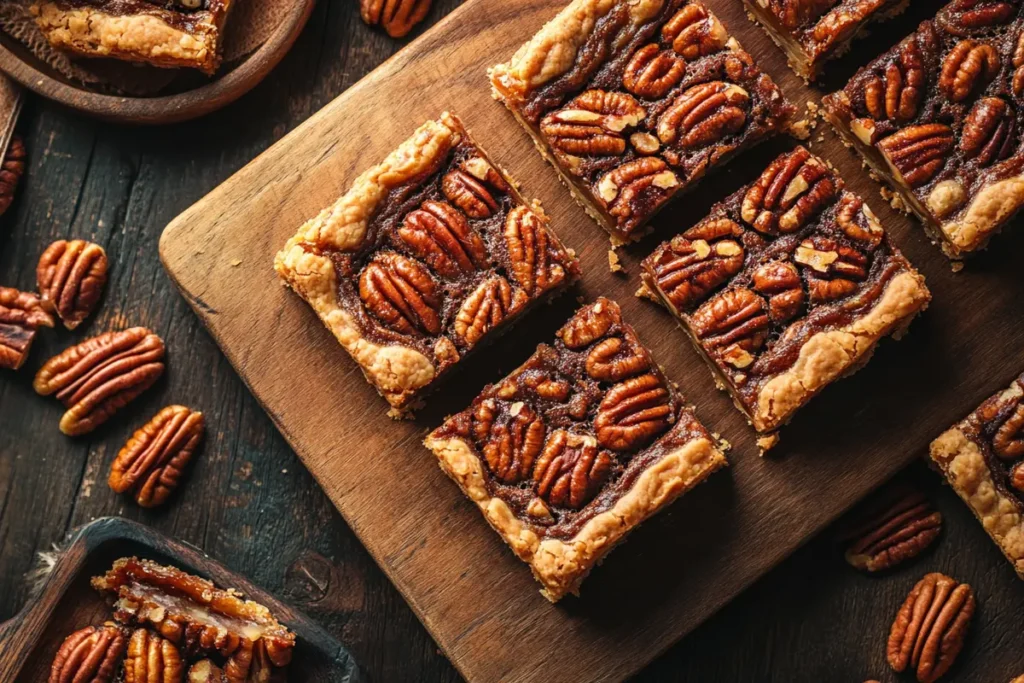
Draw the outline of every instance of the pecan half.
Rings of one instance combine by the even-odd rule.
[[[25,169],[27,154],[22,138],[16,135],[11,138],[9,146],[4,155],[2,164],[0,164],[0,217],[6,212],[14,200],[19,182]]]
[[[896,500],[874,510],[860,518],[848,535],[845,558],[848,563],[857,569],[871,573],[887,570],[918,556],[936,540],[941,532],[942,515],[920,491],[909,491],[900,495]]]
[[[767,234],[790,233],[800,229],[814,216],[829,204],[839,189],[833,175],[825,165],[801,146],[789,154],[780,157],[773,161],[746,193],[741,206],[741,218],[760,232]]]
[[[900,122],[905,122],[914,118],[925,95],[927,76],[924,57],[920,47],[915,39],[904,44],[900,50],[899,56],[887,66],[883,76],[876,75],[866,80],[864,87],[865,104],[870,115],[877,120],[891,119]]]
[[[54,395],[68,408],[60,422],[60,431],[72,437],[90,432],[155,383],[163,372],[164,343],[161,339],[146,328],[137,327],[118,332],[109,332],[87,340],[66,350],[48,361],[39,370],[34,381],[34,389],[41,395]]]
[[[465,160],[459,166],[447,172],[442,181],[442,191],[448,200],[461,209],[468,217],[481,219],[489,217],[499,210],[499,205],[495,194],[504,195],[511,190],[499,172],[484,158],[477,156]]]
[[[445,277],[453,278],[487,267],[487,253],[482,239],[469,225],[464,215],[446,202],[426,201],[422,206],[406,215],[398,234],[402,242],[409,247],[414,254],[425,261],[436,272]]]
[[[1003,0],[954,0],[940,13],[940,18],[944,26],[954,34],[961,35],[978,31],[1009,22],[1016,13],[1016,8],[1013,3]]]
[[[400,333],[413,335],[420,334],[435,335],[441,333],[442,325],[440,311],[442,301],[439,289],[426,267],[417,261],[393,252],[379,253],[364,269],[359,280],[359,294],[368,311],[388,327]]]
[[[73,633],[64,640],[57,653],[51,667],[48,683],[112,683],[126,650],[127,639],[122,629],[112,624],[106,624],[102,627],[90,626]]]
[[[1018,40],[1012,60],[1012,63],[1015,68],[1011,84],[1012,90],[1015,96],[1019,97],[1024,96],[1024,31],[1018,38]]]
[[[177,648],[173,643],[145,629],[140,628],[134,631],[128,643],[127,654],[124,664],[124,683],[181,683],[185,665]]]
[[[671,43],[674,51],[691,61],[718,51],[724,48],[729,38],[728,33],[717,17],[700,2],[690,2],[679,10],[662,28],[662,36],[665,41]]]
[[[650,363],[643,349],[632,341],[618,337],[609,337],[596,344],[590,351],[585,362],[585,368],[588,374],[593,378],[601,381],[618,382],[624,379],[647,371],[650,367]]]
[[[516,282],[529,297],[533,297],[560,284],[565,280],[566,274],[562,265],[552,258],[552,239],[543,221],[537,214],[525,207],[520,206],[512,210],[506,217],[504,234],[510,262],[510,273]]]
[[[840,200],[836,213],[836,222],[845,235],[851,239],[865,244],[870,248],[878,247],[884,236],[884,230],[877,218],[861,198],[851,193],[845,193]]]
[[[558,429],[551,435],[537,461],[533,476],[537,495],[552,505],[579,509],[593,498],[607,479],[615,463],[614,457],[606,451],[599,450],[596,440],[590,436],[581,436]]]
[[[651,43],[636,51],[627,64],[622,76],[623,84],[627,90],[638,96],[650,99],[657,99],[662,97],[681,81],[686,69],[686,62],[671,52],[662,50],[659,45]]]
[[[960,140],[960,149],[968,159],[975,159],[979,165],[986,166],[1009,157],[1017,144],[1017,133],[1014,113],[1011,106],[1003,99],[996,97],[987,97],[979,100],[966,117]]]
[[[888,663],[898,673],[910,668],[915,670],[919,683],[931,683],[941,677],[951,666],[962,648],[967,630],[975,608],[975,598],[970,587],[940,573],[930,573],[923,577],[914,587],[901,607],[891,628],[887,650]]]
[[[202,413],[194,412],[183,406],[173,405],[165,408],[134,434],[120,451],[112,464],[108,482],[111,489],[118,493],[133,492],[137,503],[143,507],[156,507],[163,503],[178,485],[180,477],[191,459],[204,432],[204,419]]]
[[[602,297],[594,305],[587,308],[576,315],[557,333],[567,348],[575,350],[582,349],[607,334],[610,329],[621,321],[620,311],[618,305]]]
[[[628,451],[642,447],[667,430],[674,418],[669,391],[657,375],[652,373],[636,377],[632,377],[612,387],[601,401],[594,424],[598,442],[601,446],[618,451]]]
[[[573,99],[563,108],[544,117],[540,124],[540,129],[545,138],[552,147],[563,153],[576,156],[614,156],[624,154],[626,147],[624,131],[634,127],[646,117],[646,111],[630,94],[589,89]]]
[[[275,665],[267,650],[266,643],[259,641],[254,643],[250,641],[244,641],[241,647],[227,659],[224,669],[224,677],[227,683],[285,683],[286,679],[285,669]]]
[[[651,266],[658,287],[661,291],[677,309],[685,310],[703,300],[706,296],[739,272],[744,262],[744,250],[739,240],[744,230],[735,222],[727,218],[720,218],[705,222],[673,238]]]
[[[514,402],[504,411],[493,400],[489,399],[478,404],[473,416],[473,430],[490,470],[495,477],[504,483],[511,484],[527,479],[532,471],[534,461],[543,448],[546,429],[544,422],[531,407],[521,402]]]
[[[1000,58],[996,49],[991,45],[968,39],[957,44],[944,60],[939,79],[939,89],[949,99],[954,102],[962,102],[985,87],[998,74],[1000,66]]]
[[[457,313],[454,325],[454,331],[465,343],[471,346],[477,343],[485,334],[503,321],[506,317],[525,304],[527,298],[521,290],[517,290],[514,296],[512,288],[504,278],[497,276],[481,283],[467,298]]]
[[[836,4],[835,0],[768,0],[773,13],[785,27],[791,30],[799,28],[805,24],[820,17],[829,9]]]
[[[954,143],[953,132],[949,126],[937,123],[909,126],[881,140],[877,145],[878,149],[884,153],[890,163],[898,172],[909,187],[915,189],[929,182],[945,164],[948,153],[952,150]]]
[[[625,221],[635,216],[651,215],[652,209],[667,200],[671,190],[679,185],[679,181],[675,173],[668,169],[668,165],[662,159],[654,157],[642,157],[626,163],[607,173],[599,181],[597,187],[599,197],[607,206],[610,214]]]
[[[227,678],[223,670],[208,659],[204,659],[195,663],[189,668],[187,676],[187,683],[230,683]]]
[[[802,242],[793,255],[794,261],[808,267],[807,278],[810,301],[815,303],[833,301],[849,295],[856,291],[859,283],[866,280],[870,263],[868,257],[853,247],[847,246],[827,237],[816,235]]]
[[[413,27],[424,19],[431,7],[432,0],[360,0],[360,10],[363,21],[371,26],[380,26],[393,38],[403,37],[411,31]]]
[[[67,329],[74,329],[90,315],[98,302],[107,279],[107,258],[103,249],[98,245],[80,240],[60,240],[50,245],[41,255],[37,269],[37,285],[43,299],[51,303]]]
[[[20,291],[12,288],[0,287],[0,368],[18,370],[27,358],[39,327],[54,327],[53,317],[44,307],[42,300],[33,294]]]
[[[1017,405],[1015,409],[998,428],[992,440],[993,450],[1001,459],[1012,460],[1024,456],[1024,403]]]
[[[754,273],[753,278],[753,285],[755,290],[769,297],[768,307],[770,319],[775,322],[782,323],[791,319],[799,313],[805,303],[805,295],[799,273],[794,265],[787,261],[772,261],[760,265]]]
[[[691,317],[691,325],[698,338],[711,355],[739,370],[753,363],[755,353],[763,346],[768,336],[769,318],[767,306],[764,300],[753,291],[745,288],[734,288],[721,293],[698,308]]]
[[[738,85],[719,81],[713,81],[692,86],[677,97],[659,118],[657,126],[658,137],[665,145],[677,141],[686,150],[708,145],[719,141],[729,135],[739,132],[746,123],[746,111],[750,103],[749,93]]]

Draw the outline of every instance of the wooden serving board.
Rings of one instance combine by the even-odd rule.
[[[12,683],[33,683],[47,680],[51,663],[65,637],[79,629],[109,620],[111,608],[90,585],[91,577],[105,573],[119,557],[137,556],[168,564],[208,579],[223,588],[233,588],[266,607],[298,636],[289,675],[292,680],[314,683],[359,683],[361,675],[351,655],[310,618],[288,607],[195,548],[170,539],[140,524],[119,518],[100,518],[80,529],[50,569],[36,597],[16,616],[0,625],[0,681]]]
[[[1006,235],[958,275],[915,223],[889,210],[855,157],[823,125],[812,135],[812,150],[833,162],[855,190],[867,197],[907,255],[926,275],[936,300],[901,343],[885,342],[864,371],[827,389],[783,431],[782,442],[768,459],[758,458],[754,435],[665,311],[633,296],[638,284],[638,262],[661,240],[701,219],[711,205],[739,187],[794,141],[782,138],[742,157],[660,216],[654,235],[621,252],[628,276],[608,272],[606,234],[580,210],[506,110],[490,97],[485,68],[507,57],[561,7],[565,0],[472,0],[350,89],[172,223],[162,237],[161,254],[166,267],[249,387],[377,561],[463,675],[474,681],[589,681],[619,679],[641,668],[859,499],[925,451],[926,443],[1024,367],[1024,277],[1015,257],[1024,248],[1024,235]],[[419,124],[447,109],[460,114],[480,144],[521,182],[525,195],[541,199],[558,233],[580,256],[586,274],[578,290],[520,323],[515,332],[470,360],[413,421],[395,422],[385,416],[387,407],[306,304],[282,286],[271,268],[274,254],[299,225],[344,192],[358,173],[384,157]],[[671,378],[679,383],[706,423],[732,443],[731,470],[719,473],[638,531],[584,583],[582,596],[551,606],[541,597],[526,567],[508,550],[420,444],[425,432],[526,358],[538,342],[547,341],[582,299],[592,300],[600,294],[615,298]],[[832,85],[818,92],[807,88],[787,69],[780,51],[745,16],[739,0],[705,0],[799,106],[834,88],[936,7],[921,0],[909,14],[875,34],[834,67]]]

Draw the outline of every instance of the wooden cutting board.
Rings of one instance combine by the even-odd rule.
[[[166,268],[280,430],[458,669],[471,681],[619,679],[641,668],[862,497],[923,452],[929,441],[1024,367],[1024,278],[1015,257],[1024,247],[1022,234],[1009,234],[958,275],[915,223],[889,210],[854,156],[822,125],[812,136],[812,150],[835,163],[852,188],[866,196],[908,256],[926,275],[936,300],[903,341],[884,343],[866,369],[824,391],[783,433],[781,444],[768,459],[758,457],[753,433],[725,395],[716,390],[710,374],[666,312],[635,297],[639,262],[659,241],[696,222],[716,202],[749,180],[793,140],[779,140],[742,157],[661,216],[654,236],[621,252],[628,276],[610,274],[606,235],[578,207],[503,107],[490,98],[485,68],[507,57],[561,7],[563,0],[472,0],[349,90],[173,222],[162,236],[161,253]],[[385,416],[387,407],[304,302],[283,287],[272,270],[273,255],[300,224],[345,191],[357,174],[386,155],[418,125],[447,108],[459,114],[482,145],[521,182],[525,195],[541,199],[565,243],[577,250],[586,273],[578,290],[520,323],[515,332],[470,360],[413,421],[395,422]],[[642,527],[588,579],[581,596],[552,606],[540,596],[527,568],[513,556],[420,444],[425,432],[465,405],[482,386],[512,369],[569,316],[579,297],[591,300],[600,294],[615,298],[669,375],[681,385],[705,422],[732,443],[731,466]],[[738,0],[707,0],[729,29],[800,106],[823,93],[808,89],[786,68],[781,53],[745,16]],[[911,13],[865,41],[832,70],[832,90],[934,8],[922,0]]]

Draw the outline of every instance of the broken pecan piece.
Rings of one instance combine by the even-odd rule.
[[[955,0],[943,9],[939,16],[940,20],[945,28],[956,35],[964,35],[1009,22],[1016,13],[1016,8],[1013,3],[1003,0]]]
[[[644,109],[630,94],[589,89],[573,99],[561,109],[544,117],[540,124],[541,132],[553,148],[565,154],[576,156],[614,156],[624,154],[626,147],[624,131],[637,125],[647,115]]]
[[[639,448],[653,440],[668,428],[675,418],[670,394],[662,381],[657,375],[651,373],[636,377],[632,377],[612,387],[601,401],[594,423],[598,444],[616,451],[627,451]]]
[[[579,350],[589,345],[598,339],[606,335],[613,326],[621,322],[618,306],[610,306],[600,300],[594,306],[584,309],[583,313],[576,316],[563,328],[558,333],[566,347],[573,350]]]
[[[932,683],[941,677],[950,668],[961,649],[975,608],[975,598],[970,587],[940,573],[930,573],[923,577],[914,587],[901,607],[891,628],[887,650],[888,663],[898,673],[910,668],[916,671],[917,680],[921,683]]]
[[[505,278],[496,276],[481,283],[466,299],[456,315],[454,330],[457,336],[470,346],[476,344],[484,335],[525,304],[527,297],[521,290],[514,291]]]
[[[738,370],[749,366],[754,360],[754,354],[763,346],[768,336],[769,318],[767,306],[764,300],[753,291],[745,288],[734,288],[721,293],[698,308],[691,317],[691,324],[695,333],[705,349]]]
[[[430,10],[432,0],[360,0],[360,10],[363,21],[370,26],[380,25],[392,38],[401,38],[410,32],[415,25],[422,21]]]
[[[183,406],[173,405],[165,408],[134,434],[120,451],[112,464],[108,482],[111,489],[118,493],[133,492],[136,502],[143,507],[156,507],[163,503],[178,485],[180,477],[191,459],[204,432],[204,419],[202,413],[194,412]]]
[[[939,90],[952,102],[962,102],[985,87],[998,74],[1000,66],[1000,58],[996,49],[991,45],[968,39],[957,44],[944,60],[939,79]]]
[[[446,202],[425,201],[421,207],[407,214],[398,233],[401,240],[418,257],[422,259],[436,272],[445,277],[453,278],[487,267],[487,253],[482,239],[469,225],[464,215]],[[395,268],[405,268],[396,264]]]
[[[577,435],[563,430],[557,430],[551,435],[537,461],[533,476],[537,495],[552,505],[579,509],[593,498],[607,479],[615,463],[614,457],[606,451],[600,451],[594,437]]]
[[[124,683],[181,683],[185,665],[177,648],[173,643],[141,627],[133,632],[128,644],[127,655],[124,664]]]
[[[741,218],[760,232],[767,234],[788,233],[797,231],[826,206],[830,204],[839,189],[833,176],[825,165],[801,146],[789,154],[780,157],[773,161],[746,193],[741,206]]]
[[[44,396],[54,394],[68,409],[61,419],[60,428],[65,435],[74,436],[90,432],[155,383],[164,371],[164,345],[162,340],[146,328],[137,327],[118,332],[109,332],[87,340],[66,350],[43,365],[35,376],[34,387],[37,393]]]
[[[805,296],[800,276],[795,266],[787,261],[770,261],[758,267],[753,276],[753,284],[755,290],[769,297],[769,316],[773,322],[782,323],[788,321],[797,315],[803,307],[805,300]]]
[[[227,683],[286,683],[286,673],[284,668],[276,665],[269,656],[265,642],[259,641],[255,643],[250,641],[244,641],[241,647],[227,659],[224,669],[224,677]]]
[[[208,659],[203,659],[192,665],[188,671],[187,679],[187,683],[231,683],[227,678],[223,670]]]
[[[690,2],[679,10],[662,28],[662,36],[666,42],[671,43],[674,51],[686,59],[691,61],[718,51],[724,48],[729,38],[727,31],[715,15],[699,2]]]
[[[448,200],[460,208],[468,217],[481,219],[491,217],[500,207],[494,193],[503,195],[509,192],[510,188],[500,173],[483,158],[478,155],[465,160],[459,166],[449,171],[442,180],[442,191]]]
[[[855,568],[872,573],[888,570],[918,556],[936,540],[941,532],[942,515],[920,491],[908,491],[863,515],[847,535],[846,561]]]
[[[1018,491],[1024,493],[1024,461],[1022,461],[1013,466],[1010,472],[1009,479],[1011,486]]]
[[[635,216],[650,215],[656,207],[665,201],[669,195],[669,191],[679,185],[679,180],[662,159],[654,157],[642,157],[626,163],[604,175],[597,185],[598,195],[608,208],[610,214],[626,221]]]
[[[560,263],[553,261],[549,244],[551,238],[543,221],[538,215],[526,207],[520,206],[509,212],[505,222],[504,236],[509,255],[511,276],[529,297],[533,297],[562,283],[566,275],[565,270]]]
[[[116,675],[126,649],[127,639],[123,630],[118,626],[108,623],[101,627],[89,626],[73,633],[64,640],[57,653],[51,667],[48,683],[111,683]]]
[[[884,236],[884,230],[877,218],[860,197],[851,193],[845,193],[840,200],[836,213],[836,222],[845,235],[851,239],[863,243],[870,248],[875,248],[880,244]]]
[[[744,260],[744,250],[739,240],[744,230],[735,222],[727,218],[718,218],[701,224],[672,239],[653,264],[654,275],[658,287],[677,309],[685,310],[700,302],[710,293],[741,270]]]
[[[952,150],[954,143],[952,128],[944,124],[932,123],[911,126],[903,129],[881,140],[877,145],[878,149],[884,153],[891,164],[910,188],[915,189],[929,182],[945,164],[948,153]]]
[[[891,119],[900,122],[907,122],[915,117],[925,94],[927,75],[923,53],[917,41],[912,39],[901,48],[899,57],[887,66],[883,76],[876,75],[868,79],[864,85],[865,106],[872,117],[877,120]]]
[[[794,253],[794,261],[809,268],[806,272],[810,301],[815,303],[833,301],[849,295],[856,291],[859,283],[866,280],[870,263],[868,257],[856,249],[820,235],[815,235],[801,243]]]
[[[473,432],[491,471],[495,477],[507,484],[513,484],[527,479],[532,471],[534,461],[543,448],[546,429],[544,422],[531,407],[521,402],[512,403],[505,411],[491,398],[480,403],[473,415]]]
[[[960,148],[968,159],[975,159],[980,166],[984,167],[1010,156],[1017,144],[1017,133],[1014,113],[1011,106],[1003,99],[996,97],[985,97],[978,101],[967,116],[961,133]]]
[[[74,329],[90,315],[98,302],[107,279],[107,256],[99,245],[79,240],[53,242],[41,255],[37,269],[37,285],[42,298],[53,306],[67,329]]]
[[[426,267],[417,261],[392,251],[378,254],[364,269],[359,279],[359,294],[368,311],[388,327],[402,334],[440,334],[442,327],[440,311],[442,301],[439,289]]]
[[[650,363],[642,348],[620,337],[608,337],[592,347],[585,362],[585,369],[592,378],[602,381],[617,382],[646,371],[650,368]]]
[[[658,99],[667,94],[682,78],[686,69],[685,61],[671,52],[662,50],[659,45],[653,43],[645,46],[636,51],[627,64],[622,77],[625,88],[635,95],[650,99]]]
[[[53,318],[36,295],[11,288],[0,287],[0,368],[18,370],[27,358],[38,327],[54,327]]]
[[[0,217],[6,212],[14,200],[19,182],[24,173],[27,154],[22,138],[16,134],[11,139],[0,166]]]
[[[719,141],[729,135],[739,132],[746,123],[746,111],[750,103],[749,93],[738,85],[721,81],[713,81],[692,86],[677,97],[659,118],[657,126],[658,138],[667,145],[677,141],[682,148],[689,149],[705,146]]]

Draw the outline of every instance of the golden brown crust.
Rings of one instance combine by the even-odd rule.
[[[516,517],[505,502],[489,494],[484,477],[484,463],[469,444],[459,438],[436,438],[431,434],[424,444],[435,453],[442,468],[480,509],[489,523],[521,559],[529,564],[535,577],[544,587],[542,594],[553,603],[570,593],[576,593],[580,584],[601,559],[634,528],[727,463],[724,453],[707,438],[697,438],[667,453],[640,474],[631,488],[609,509],[593,516],[571,540],[543,539]]]
[[[111,14],[92,6],[68,8],[53,2],[44,1],[32,5],[31,9],[42,32],[54,47],[87,57],[109,57],[140,62],[162,67],[193,67],[212,75],[220,64],[220,32],[231,2],[225,0],[223,10],[198,12],[188,32],[168,22],[157,13]]]

